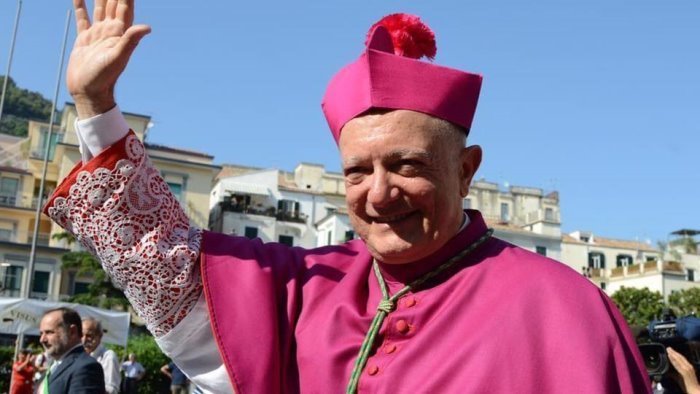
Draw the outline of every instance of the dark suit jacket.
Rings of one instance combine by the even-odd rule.
[[[86,352],[82,346],[78,346],[64,356],[61,363],[51,374],[49,378],[49,394],[87,394],[104,393],[105,387],[103,370],[100,364]]]

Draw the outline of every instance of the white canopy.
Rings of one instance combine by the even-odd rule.
[[[39,323],[44,312],[51,309],[62,307],[68,307],[77,311],[82,318],[92,317],[100,321],[104,330],[102,342],[114,344],[126,347],[130,320],[130,314],[126,312],[117,312],[79,304],[59,302],[51,302],[32,299],[8,298],[2,297],[0,301],[0,333],[18,335],[22,332],[26,335],[39,335]]]

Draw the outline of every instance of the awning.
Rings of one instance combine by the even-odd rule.
[[[0,333],[17,335],[21,333],[28,335],[39,335],[39,323],[45,311],[56,308],[63,307],[72,308],[80,314],[81,318],[92,317],[100,321],[105,332],[101,341],[126,347],[128,336],[130,317],[129,312],[117,312],[79,304],[59,302],[50,302],[32,299],[8,298],[2,297],[0,301]]]
[[[248,194],[267,196],[271,195],[269,188],[265,186],[258,184],[253,184],[233,182],[226,182],[224,185],[225,193],[231,193],[235,194],[239,193]]]

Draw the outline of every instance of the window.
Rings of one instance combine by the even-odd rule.
[[[646,256],[645,261],[648,262],[654,262],[658,259],[654,256]]]
[[[13,235],[13,231],[9,229],[0,229],[0,241],[12,241]]]
[[[300,205],[299,202],[294,201],[290,200],[282,200],[278,201],[278,210],[282,212],[286,213],[290,215],[298,216],[299,212]]]
[[[547,256],[547,248],[543,246],[536,246],[536,253],[537,253],[543,256]]]
[[[554,212],[552,208],[545,208],[545,220],[548,221],[554,221]]]
[[[616,266],[619,267],[624,267],[629,266],[633,264],[633,258],[631,255],[621,254],[616,256]]]
[[[245,229],[244,235],[248,238],[253,239],[258,237],[258,228],[254,227],[250,227],[246,226]]]
[[[581,237],[579,239],[583,242],[588,243],[590,239],[589,237],[585,236],[580,236]]]
[[[183,189],[182,185],[177,183],[171,182],[166,182],[169,187],[171,191],[178,201],[182,201],[182,189]]]
[[[279,235],[279,243],[290,246],[293,246],[293,242],[294,238],[292,236],[284,235]]]
[[[597,252],[590,252],[588,256],[588,265],[590,268],[599,269],[604,269],[605,267],[605,257],[603,253]]]
[[[5,295],[12,297],[16,297],[20,296],[20,295],[23,267],[10,265],[10,266],[6,267],[5,272],[3,283],[3,287],[5,291]]]
[[[74,288],[73,295],[84,294],[88,293],[89,289],[90,283],[86,282],[80,282],[76,281],[74,284]]]
[[[345,242],[347,242],[355,238],[355,233],[353,230],[349,230],[345,232]]]
[[[694,274],[695,270],[693,269],[687,269],[687,279],[688,281],[693,282],[695,281]]]
[[[464,199],[463,200],[463,209],[471,209],[472,207],[471,199],[470,198],[466,198]]]
[[[35,271],[34,276],[32,288],[32,292],[41,293],[47,294],[49,290],[50,272],[40,271]]]
[[[35,151],[35,156],[42,158],[44,157],[45,153],[46,144],[48,136],[48,127],[42,127],[40,133],[40,139],[38,148],[36,152]],[[51,136],[49,147],[49,160],[53,162],[56,146],[57,144],[62,141],[63,137],[63,133],[58,133],[54,131]]]
[[[327,236],[327,245],[331,245],[332,243],[332,231],[328,231]]]
[[[509,220],[509,207],[507,203],[501,203],[500,208],[500,215],[501,221],[506,222],[510,221]]]
[[[606,289],[606,284],[605,282],[601,282],[600,285],[601,290],[605,291]]]
[[[6,205],[15,206],[16,202],[17,193],[19,188],[19,179],[13,178],[2,177],[0,180],[0,205]]]

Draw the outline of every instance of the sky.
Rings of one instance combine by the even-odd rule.
[[[153,32],[141,42],[117,87],[117,101],[123,111],[151,116],[154,125],[149,134],[149,142],[202,151],[215,156],[215,161],[291,171],[300,162],[323,164],[328,171],[340,171],[338,152],[320,110],[321,99],[331,75],[361,54],[367,29],[384,15],[396,12],[416,13],[435,31],[438,49],[436,63],[484,75],[484,85],[468,143],[481,145],[485,156],[476,177],[501,184],[537,187],[560,194],[562,231],[586,230],[603,237],[656,242],[669,240],[669,233],[682,228],[700,228],[700,121],[700,3],[696,0],[655,1],[645,0],[544,0],[530,2],[516,0],[408,1],[347,0],[329,1],[208,1],[136,0],[136,22],[152,25]],[[21,86],[53,98],[63,32],[71,0],[24,0],[10,76]],[[15,0],[0,1],[0,74],[5,74],[17,4]],[[59,95],[59,109],[71,99],[62,83]],[[69,49],[76,31],[71,24]]]

